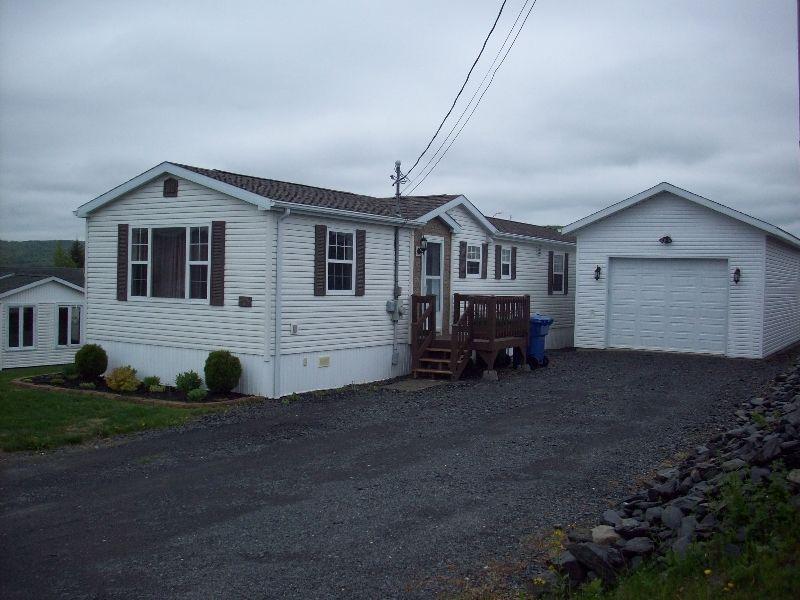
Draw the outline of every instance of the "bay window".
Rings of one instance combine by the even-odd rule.
[[[16,349],[33,348],[35,343],[35,306],[12,306],[8,308],[6,325],[7,337],[7,347],[10,349]]]
[[[130,295],[134,297],[208,299],[209,289],[209,265],[210,251],[209,226],[189,226],[187,227],[159,227],[141,228],[133,227],[131,231],[130,268]]]

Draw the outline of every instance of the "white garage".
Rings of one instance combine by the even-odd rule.
[[[800,239],[779,228],[665,182],[567,226],[563,232],[577,236],[575,345],[581,348],[617,348],[714,354],[752,358],[762,358],[800,342]]]

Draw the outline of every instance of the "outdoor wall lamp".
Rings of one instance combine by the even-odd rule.
[[[600,279],[601,271],[601,267],[598,265],[597,265],[594,271],[594,276],[595,280],[599,280]]]
[[[661,237],[658,241],[662,244],[666,245],[671,244],[673,240],[672,239],[669,235],[663,235],[665,236]]]
[[[733,278],[734,283],[737,284],[740,282],[741,278],[741,269],[737,267],[734,271]]]
[[[425,236],[422,236],[419,247],[416,248],[416,254],[420,256],[424,254],[426,252],[427,248],[428,242]]]

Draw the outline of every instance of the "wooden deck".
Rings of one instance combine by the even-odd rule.
[[[435,296],[412,296],[412,372],[414,376],[444,376],[454,380],[460,377],[474,350],[491,369],[499,352],[511,348],[518,349],[524,355],[528,345],[530,310],[530,296],[500,296],[455,294],[453,300],[453,321],[449,336],[435,335]]]

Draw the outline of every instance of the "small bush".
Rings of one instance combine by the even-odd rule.
[[[218,350],[210,353],[206,361],[204,372],[206,380],[206,384],[211,391],[222,393],[228,393],[237,386],[242,373],[242,368],[239,358],[224,350]]]
[[[205,400],[208,394],[207,390],[200,388],[196,388],[191,390],[187,394],[187,400],[191,402],[201,402]]]
[[[123,366],[115,369],[106,377],[106,383],[110,389],[120,392],[132,392],[139,388],[140,382],[136,377],[136,370],[129,366]]]
[[[93,382],[82,382],[78,384],[81,389],[87,389],[89,390],[96,389],[96,384]]]
[[[158,384],[156,385],[151,385],[147,387],[148,391],[152,393],[161,393],[165,392],[166,388],[165,386]]]
[[[194,371],[186,371],[188,372],[180,373],[176,378],[176,388],[186,394],[193,390],[202,387],[202,380],[199,375]]]
[[[149,389],[151,387],[156,386],[160,386],[161,384],[160,378],[157,376],[150,376],[142,378],[142,383],[145,387]]]
[[[65,379],[59,375],[58,375],[51,377],[49,380],[49,384],[54,385],[64,385],[65,383]]]
[[[74,364],[69,364],[64,367],[62,371],[62,374],[65,379],[72,381],[77,380],[80,376],[76,365]]]
[[[108,366],[108,358],[106,352],[101,346],[94,344],[87,344],[78,350],[75,356],[75,364],[81,378],[91,380],[98,378],[105,372]]]

